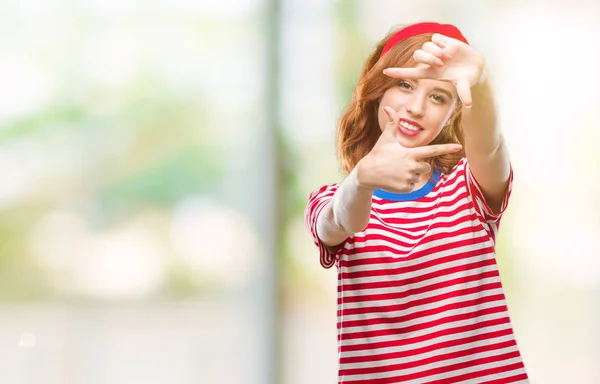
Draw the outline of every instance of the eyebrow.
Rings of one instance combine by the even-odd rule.
[[[451,99],[453,98],[452,93],[447,90],[443,88],[437,87],[435,87],[434,90],[445,94]]]

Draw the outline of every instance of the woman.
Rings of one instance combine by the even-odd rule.
[[[335,264],[338,271],[338,342],[340,383],[528,383],[528,378],[514,336],[495,259],[495,240],[500,220],[507,206],[513,177],[507,149],[498,124],[492,90],[485,74],[485,58],[468,43],[457,27],[435,23],[417,23],[391,33],[379,43],[367,61],[355,89],[353,100],[341,118],[338,135],[338,153],[347,176],[340,184],[327,185],[311,194],[305,212],[306,224],[320,250],[322,265],[327,268]]]

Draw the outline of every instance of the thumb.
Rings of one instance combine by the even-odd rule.
[[[395,110],[392,108],[387,106],[383,106],[385,107],[382,107],[388,118],[388,121],[384,130],[384,132],[390,132],[394,133],[397,128],[399,117]]]
[[[471,89],[468,80],[461,80],[456,83],[457,93],[459,97],[465,108],[471,108],[472,104]]]

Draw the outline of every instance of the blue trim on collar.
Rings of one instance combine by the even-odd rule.
[[[434,188],[438,181],[441,175],[440,171],[433,169],[432,179],[428,180],[428,182],[419,189],[408,193],[397,193],[389,192],[384,190],[378,189],[373,192],[374,195],[382,199],[394,201],[409,201],[418,199],[423,197],[430,193]]]

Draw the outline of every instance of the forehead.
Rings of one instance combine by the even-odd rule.
[[[456,87],[452,82],[443,80],[427,79],[421,79],[417,80],[413,80],[420,85],[429,88],[435,88],[447,90],[449,92],[454,96],[456,95]]]

